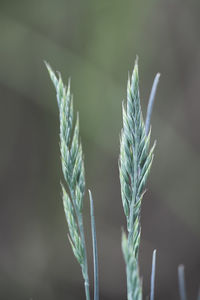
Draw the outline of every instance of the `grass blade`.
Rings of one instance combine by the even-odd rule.
[[[187,300],[186,292],[185,283],[184,268],[183,264],[182,266],[181,264],[178,268],[178,273],[179,287],[180,299],[183,300]]]
[[[90,190],[89,189],[90,206],[91,224],[92,235],[93,253],[94,272],[94,300],[99,300],[99,283],[98,266],[98,258],[97,247],[96,230],[95,224],[94,209],[93,200],[92,195]]]
[[[155,279],[156,263],[156,248],[153,252],[152,261],[152,265],[151,280],[151,285],[150,296],[150,300],[154,300],[154,296],[155,284]]]

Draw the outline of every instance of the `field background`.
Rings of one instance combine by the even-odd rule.
[[[144,296],[149,294],[152,249],[157,248],[156,299],[178,299],[177,266],[184,262],[189,299],[196,299],[200,278],[200,119],[200,1],[196,0],[147,0],[124,0],[92,0],[18,0],[14,1],[0,1],[0,139],[1,145],[0,168],[0,300],[66,300],[84,299],[84,289],[79,267],[72,254],[67,238],[67,228],[62,207],[60,183],[61,174],[58,132],[59,128],[58,111],[54,90],[42,60],[47,60],[55,70],[60,70],[66,80],[71,76],[75,107],[80,113],[81,134],[85,158],[87,186],[93,191],[99,252],[101,300],[126,299],[126,284],[123,258],[121,252],[121,229],[125,224],[121,201],[118,175],[119,133],[122,126],[121,115],[121,100],[126,97],[127,73],[133,69],[135,57],[139,54],[141,100],[144,114],[155,72],[162,73],[155,104],[152,122],[153,139],[157,139],[155,157],[142,207],[142,241],[140,251],[141,274],[143,278]],[[87,238],[91,279],[92,286],[92,265],[88,197],[85,197],[84,216]]]

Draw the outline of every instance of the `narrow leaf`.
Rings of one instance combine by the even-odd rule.
[[[180,299],[183,300],[187,300],[186,291],[185,285],[184,266],[182,265],[181,264],[178,268],[178,273],[179,287]]]
[[[94,274],[94,300],[99,300],[99,283],[98,266],[98,259],[97,246],[96,231],[95,222],[94,211],[93,200],[92,195],[90,190],[89,189],[90,206],[91,224],[92,235],[93,253]]]
[[[150,296],[150,300],[154,300],[154,296],[155,284],[155,279],[156,263],[156,250],[153,251],[152,261],[152,265],[151,280],[151,285]]]

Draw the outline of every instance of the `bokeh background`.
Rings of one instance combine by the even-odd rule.
[[[121,116],[121,100],[126,97],[127,73],[133,69],[135,57],[139,55],[141,100],[145,115],[148,98],[154,76],[159,71],[161,75],[152,121],[153,139],[157,139],[155,157],[142,207],[142,241],[140,251],[140,265],[145,297],[149,294],[152,250],[157,248],[156,299],[178,299],[177,266],[181,263],[185,264],[187,288],[189,299],[196,299],[200,278],[200,172],[200,120],[200,2],[196,0],[129,0],[122,1],[114,0],[91,1],[87,0],[28,0],[6,1],[0,0],[0,141],[1,145],[0,166],[1,201],[0,212],[0,300],[27,300],[84,299],[84,290],[80,269],[73,256],[67,238],[67,228],[62,206],[60,186],[61,173],[58,135],[59,129],[58,111],[54,90],[42,60],[48,60],[54,69],[61,71],[66,81],[71,75],[75,106],[80,114],[81,134],[85,158],[87,187],[92,189],[95,202],[96,225],[98,237],[101,300],[126,299],[126,284],[123,258],[121,252],[121,229],[125,224],[121,201],[118,175],[119,133],[122,125]],[[84,217],[88,248],[91,282],[92,286],[92,265],[88,197],[85,197]]]

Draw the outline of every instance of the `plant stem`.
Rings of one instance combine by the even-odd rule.
[[[152,261],[152,265],[151,280],[151,285],[150,296],[150,300],[154,300],[154,296],[155,284],[155,277],[156,261],[156,250],[153,251]]]
[[[99,300],[99,283],[98,266],[98,259],[97,246],[96,231],[94,213],[94,208],[92,195],[90,190],[89,189],[90,205],[91,223],[92,236],[93,252],[94,273],[94,300]]]
[[[75,193],[73,189],[71,187],[70,192],[71,196],[75,211],[78,225],[80,233],[81,240],[83,245],[84,257],[84,261],[82,267],[82,272],[84,280],[85,292],[86,296],[86,300],[90,300],[89,281],[88,271],[87,254],[85,238],[84,230],[83,219],[82,213],[81,213],[78,211],[75,199]]]
[[[181,265],[178,267],[178,271],[179,287],[180,299],[183,300],[187,300],[186,293],[185,284],[184,271],[184,267],[185,266]]]
[[[83,244],[84,254],[84,261],[82,269],[82,271],[84,279],[85,283],[84,281],[85,288],[86,300],[90,300],[89,282],[88,269],[87,259],[86,246],[84,233],[83,220],[82,215],[80,214],[78,214],[77,219],[78,217],[78,222],[80,233],[81,239]]]

